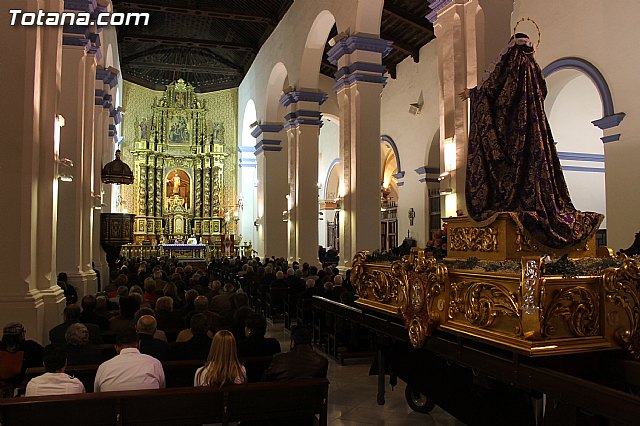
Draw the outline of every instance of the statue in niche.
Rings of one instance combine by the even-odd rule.
[[[185,106],[185,94],[183,93],[177,93],[176,96],[176,106],[179,107],[184,108]]]
[[[174,176],[171,180],[173,183],[173,194],[179,194],[179,189],[181,181],[181,179],[177,172],[175,172]]]
[[[142,120],[139,124],[140,132],[140,139],[143,140],[147,140],[149,136],[149,128],[147,120],[146,116],[145,118],[144,116]]]
[[[224,130],[222,124],[220,123],[215,123],[213,124],[212,135],[212,141],[219,141],[221,137]]]

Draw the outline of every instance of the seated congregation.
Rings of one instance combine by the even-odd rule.
[[[310,388],[320,388],[319,397],[308,401],[312,411],[326,421],[327,359],[312,348],[313,328],[302,322],[291,328],[291,350],[282,354],[280,344],[275,338],[265,338],[267,323],[264,315],[266,302],[271,302],[273,313],[283,314],[283,299],[276,306],[269,297],[271,290],[280,287],[286,297],[292,288],[299,301],[320,294],[339,301],[341,290],[334,295],[334,282],[340,286],[342,278],[329,268],[322,270],[306,265],[287,268],[283,260],[268,259],[263,267],[259,260],[227,259],[212,262],[206,272],[177,264],[173,259],[147,260],[125,260],[104,292],[83,297],[80,303],[69,303],[64,311],[64,321],[49,332],[50,344],[44,348],[34,341],[26,340],[24,327],[17,322],[4,326],[0,354],[4,365],[5,355],[11,356],[14,371],[2,379],[10,391],[5,396],[25,394],[26,398],[4,398],[0,405],[0,414],[5,421],[17,401],[34,401],[46,397],[61,399],[78,398],[76,394],[113,392],[114,398],[126,391],[162,392],[163,388],[179,389],[205,387],[226,392],[229,387],[260,382],[276,382],[312,378],[324,380],[307,382]],[[312,420],[308,412],[301,411],[264,414],[277,423],[304,424]],[[268,385],[263,391],[275,395]],[[137,273],[128,273],[134,267]],[[271,400],[276,406],[281,402]]]

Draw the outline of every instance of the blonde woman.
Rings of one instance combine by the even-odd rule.
[[[207,363],[196,371],[194,379],[194,386],[222,386],[228,384],[241,384],[246,382],[246,371],[244,366],[240,363],[238,359],[235,339],[232,333],[226,330],[220,330],[213,337],[207,361]]]

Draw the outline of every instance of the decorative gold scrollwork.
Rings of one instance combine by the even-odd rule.
[[[451,240],[449,243],[449,249],[456,251],[468,251],[495,252],[498,248],[498,242],[497,238],[498,232],[494,227],[485,227],[481,228],[475,227],[457,227],[450,229]]]
[[[614,331],[616,340],[624,348],[636,359],[640,359],[640,338],[639,334],[640,314],[640,299],[638,287],[640,282],[640,264],[624,255],[621,255],[623,263],[620,268],[608,269],[604,272],[602,277],[605,294],[606,302],[613,304],[625,312],[627,319],[626,323],[622,324]]]
[[[426,327],[423,322],[422,318],[415,315],[408,325],[408,329],[409,339],[413,347],[419,348],[422,347],[425,341],[427,336]]]
[[[354,287],[359,297],[366,299],[374,300],[378,302],[389,304],[396,304],[398,296],[398,284],[392,274],[387,271],[374,269],[366,266],[366,257],[370,254],[366,251],[356,253],[352,263],[352,274]]]
[[[463,314],[466,320],[472,325],[485,328],[490,327],[498,316],[507,316],[514,317],[520,320],[520,313],[516,295],[512,293],[504,286],[497,284],[482,282],[469,282],[463,281],[459,282],[451,283],[451,297],[448,315],[453,320],[457,314]],[[520,327],[514,332],[519,333]]]
[[[367,251],[362,251],[357,253],[354,257],[352,262],[351,279],[352,279],[354,288],[359,297],[366,298],[366,293],[365,282],[367,275],[365,267],[366,258],[370,253]]]
[[[582,337],[596,335],[600,333],[599,299],[597,295],[587,288],[583,286],[575,286],[562,289],[556,292],[548,306],[544,316],[545,325],[544,330],[546,335],[550,336],[555,333],[555,329],[549,322],[554,318],[562,318],[567,324],[570,330],[575,336]]]
[[[401,309],[403,320],[409,332],[409,338],[413,346],[417,348],[422,347],[426,339],[433,331],[440,321],[435,305],[435,300],[443,292],[447,277],[447,269],[445,265],[437,263],[435,258],[425,257],[424,249],[413,249],[410,256],[404,256],[402,260],[393,262],[391,268],[391,273],[395,278],[398,285],[397,299]]]

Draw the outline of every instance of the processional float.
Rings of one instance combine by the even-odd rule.
[[[596,260],[595,234],[603,217],[599,214],[576,211],[570,199],[541,100],[547,95],[541,70],[533,58],[533,45],[525,34],[515,35],[486,79],[476,88],[464,93],[472,98],[466,190],[468,216],[443,219],[447,237],[447,257],[438,261],[424,249],[413,249],[410,254],[392,262],[378,263],[365,251],[354,256],[350,278],[359,297],[355,303],[364,312],[400,322],[413,349],[426,348],[441,357],[472,369],[471,383],[483,374],[519,388],[530,396],[550,394],[558,401],[625,423],[640,411],[640,399],[627,393],[635,385],[624,380],[640,371],[640,350],[640,262],[624,255],[615,259],[610,250],[601,250],[605,257]],[[437,368],[422,376],[427,364],[426,358],[416,358],[409,349],[398,349],[387,354],[404,380],[423,393],[431,393],[433,398],[450,385]],[[462,417],[473,424],[491,424],[502,417],[480,414],[493,409],[505,411],[506,399],[502,406],[478,408],[476,413],[465,412]],[[540,401],[534,416],[504,415],[504,423],[544,424]],[[557,268],[561,263],[583,265],[584,269]],[[444,405],[454,403],[461,396],[452,391]],[[428,358],[444,370],[450,365]],[[598,376],[602,380],[588,381],[585,377]],[[432,383],[431,377],[440,377],[440,383]],[[600,358],[603,353],[615,355]]]

